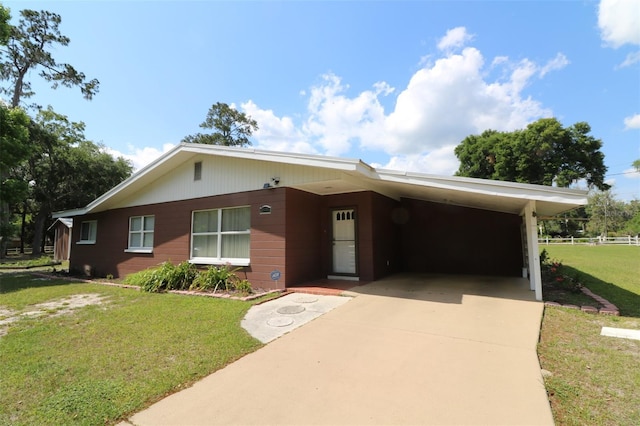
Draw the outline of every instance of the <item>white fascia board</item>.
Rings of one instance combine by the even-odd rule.
[[[290,153],[261,150],[250,148],[243,148],[219,146],[188,143],[184,143],[180,145],[186,151],[198,154],[237,158],[280,163],[332,169],[346,171],[358,171],[373,170],[370,166],[360,160],[307,154]]]
[[[67,210],[63,211],[53,212],[52,214],[52,218],[54,219],[58,219],[68,217],[72,217],[86,214],[88,212],[87,208],[81,208],[79,209]]]
[[[54,218],[56,219],[47,230],[48,231],[55,227],[58,222],[62,223],[64,225],[68,228],[72,228],[73,226],[73,221],[71,218],[65,217],[57,217],[59,218]]]
[[[377,170],[381,180],[386,181],[411,184],[421,186],[481,194],[529,200],[536,200],[572,204],[579,206],[587,203],[587,191],[575,189],[551,187],[547,186],[502,181],[457,177],[446,177],[407,172],[384,170]]]

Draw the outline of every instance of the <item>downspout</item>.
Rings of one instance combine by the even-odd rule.
[[[528,202],[523,211],[525,221],[527,244],[528,253],[529,273],[530,286],[531,290],[535,291],[535,296],[536,300],[542,301],[542,284],[540,264],[538,240],[537,235],[537,224],[536,203],[534,199]]]

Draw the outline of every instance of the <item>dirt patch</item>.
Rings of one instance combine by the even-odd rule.
[[[0,336],[7,334],[8,325],[23,318],[30,317],[55,317],[70,314],[75,310],[79,309],[86,306],[104,304],[106,297],[99,294],[92,293],[88,294],[82,294],[74,295],[64,298],[29,306],[27,310],[15,311],[0,306]]]

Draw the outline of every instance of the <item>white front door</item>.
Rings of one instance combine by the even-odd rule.
[[[343,210],[336,210],[332,212],[333,220],[333,272],[340,274],[356,274],[356,254],[355,219],[355,209],[345,209]]]

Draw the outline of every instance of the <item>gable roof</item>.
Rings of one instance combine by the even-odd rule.
[[[519,214],[530,200],[536,201],[537,215],[552,216],[587,203],[587,192],[582,190],[453,176],[441,176],[381,169],[376,169],[360,160],[315,155],[275,152],[263,150],[198,144],[181,143],[130,177],[83,208],[54,213],[53,218],[68,217],[98,212],[125,206],[150,204],[148,200],[134,199],[154,185],[166,184],[177,170],[195,160],[206,159],[216,160],[220,170],[225,163],[240,166],[226,171],[239,176],[250,175],[260,164],[271,170],[281,170],[280,186],[287,186],[321,195],[325,195],[370,190],[395,199],[409,198],[510,213]],[[245,190],[262,188],[265,177],[245,178]],[[184,199],[214,194],[181,194],[178,199]],[[309,175],[304,178],[294,177],[296,173]]]
[[[73,220],[72,218],[62,217],[58,217],[47,230],[48,231],[55,227],[59,221],[61,223],[68,228],[72,228],[73,226]]]

